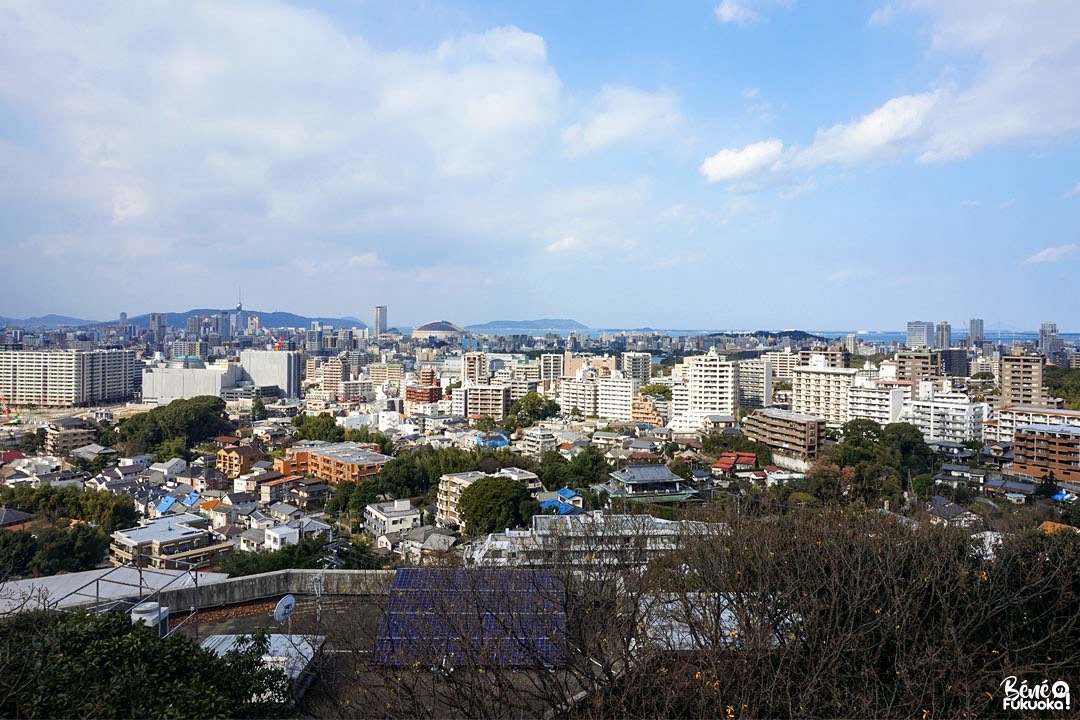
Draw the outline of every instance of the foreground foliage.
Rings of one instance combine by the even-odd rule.
[[[93,615],[36,611],[20,613],[0,620],[0,716],[11,718],[91,717],[123,718],[248,717],[275,717],[288,709],[289,684],[281,671],[264,668],[261,658],[266,648],[265,637],[220,658],[200,648],[194,640],[178,635],[163,639],[155,637],[147,626],[133,623],[125,613]]]

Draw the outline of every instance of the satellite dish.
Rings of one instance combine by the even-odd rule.
[[[273,615],[275,621],[279,623],[284,622],[289,618],[296,605],[296,599],[291,593],[280,599],[275,608]]]

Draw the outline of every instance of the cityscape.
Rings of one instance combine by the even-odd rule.
[[[1080,668],[1080,318],[1074,296],[1080,213],[1080,5],[1056,2],[714,0],[683,4],[408,0],[392,3],[323,2],[84,4],[0,2],[0,237],[7,271],[0,303],[0,717],[546,718],[1049,718],[1077,716]]]

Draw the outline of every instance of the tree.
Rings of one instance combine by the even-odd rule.
[[[493,432],[498,426],[494,418],[489,415],[485,415],[476,419],[473,423],[474,428],[481,432]]]
[[[546,490],[553,491],[566,486],[571,480],[571,474],[568,461],[556,449],[545,452],[536,471]]]
[[[151,451],[167,440],[181,440],[186,448],[192,447],[221,434],[233,431],[235,427],[227,420],[225,402],[218,396],[198,396],[187,400],[176,400],[168,404],[120,421],[118,429],[120,443],[129,454],[139,454]]]
[[[251,417],[252,421],[258,421],[267,419],[268,413],[264,402],[261,395],[255,395],[252,401],[251,410]]]
[[[369,443],[373,443],[379,445],[381,453],[388,455],[392,455],[394,451],[394,447],[391,437],[381,432],[365,427],[346,429],[344,435],[344,440],[348,442]]]
[[[672,391],[670,386],[659,383],[651,383],[642,387],[639,394],[646,395],[660,396],[667,400],[671,400],[672,396]]]
[[[1059,487],[1056,481],[1053,471],[1049,471],[1040,481],[1037,486],[1035,492],[1037,496],[1050,498],[1059,492]]]
[[[546,419],[558,415],[560,411],[560,407],[554,400],[546,399],[538,393],[534,391],[526,394],[513,404],[507,417],[504,422],[504,426],[510,431],[531,425],[536,421]]]
[[[921,500],[926,500],[934,493],[935,483],[933,476],[926,474],[921,474],[912,478],[911,483],[912,492]]]
[[[524,485],[513,479],[502,477],[484,477],[469,485],[461,494],[458,505],[459,513],[469,533],[473,535],[481,535],[527,524],[532,516],[539,511],[539,505],[532,497]]]
[[[155,453],[156,457],[159,462],[165,462],[174,458],[179,458],[186,461],[190,459],[190,454],[187,448],[186,440],[181,437],[173,437],[165,440],[155,447]]]
[[[240,552],[231,554],[221,565],[221,569],[231,577],[236,577],[288,569],[311,569],[323,567],[325,541],[320,537],[303,539],[296,543],[289,544],[276,551],[258,553]]]
[[[266,667],[261,659],[268,646],[265,636],[257,636],[221,657],[199,647],[197,642],[179,633],[160,639],[144,624],[132,622],[126,613],[87,614],[62,612],[26,611],[0,621],[0,645],[8,656],[4,673],[0,674],[0,714],[4,717],[101,717],[124,718],[170,717],[273,717],[289,711],[290,689],[283,671]]]
[[[98,529],[82,524],[77,524],[66,528],[47,528],[38,534],[39,547],[30,563],[30,571],[37,577],[53,575],[63,572],[78,572],[95,568],[104,561],[110,538]]]
[[[885,426],[882,432],[882,443],[899,454],[899,465],[895,468],[902,474],[907,472],[918,473],[930,472],[933,468],[934,460],[933,452],[927,444],[918,428],[908,423],[892,423]]]
[[[31,563],[38,550],[39,545],[34,535],[29,532],[12,530],[0,530],[0,582],[6,581],[9,576],[22,576],[29,572]]]
[[[311,440],[320,440],[328,442],[343,442],[345,433],[344,429],[338,425],[334,417],[325,412],[317,415],[299,415],[293,418],[293,424],[296,429],[296,434],[300,439]]]
[[[606,482],[611,469],[600,450],[593,446],[587,446],[576,454],[569,462],[569,469],[570,479],[574,487],[582,488]]]

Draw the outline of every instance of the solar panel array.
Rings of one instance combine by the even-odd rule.
[[[389,665],[415,665],[435,667],[477,666],[525,667],[532,666],[553,667],[564,663],[566,629],[565,590],[560,580],[549,572],[541,570],[488,568],[466,569],[432,568],[428,569],[402,569],[397,572],[385,613],[379,625],[374,655],[377,662]]]

